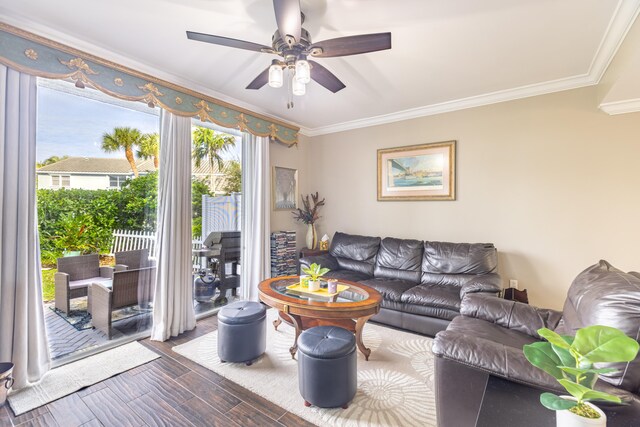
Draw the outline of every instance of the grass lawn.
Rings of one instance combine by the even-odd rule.
[[[42,277],[43,297],[43,301],[48,302],[46,301],[51,301],[55,299],[54,275],[58,270],[53,268],[46,270],[42,270]]]

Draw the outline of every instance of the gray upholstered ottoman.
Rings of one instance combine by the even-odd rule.
[[[249,301],[239,301],[223,307],[218,314],[218,354],[221,362],[241,362],[250,365],[256,359],[264,353],[266,346],[266,307],[260,303]]]
[[[318,326],[303,332],[298,339],[298,366],[299,388],[301,394],[305,401],[305,406],[315,406],[323,408],[341,407],[346,409],[355,395],[357,387],[357,371],[356,344],[354,334],[340,327],[326,326]]]

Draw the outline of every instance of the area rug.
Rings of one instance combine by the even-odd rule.
[[[161,356],[136,342],[132,342],[121,346],[54,369],[48,372],[39,383],[9,394],[8,401],[16,416],[24,413],[111,377],[156,359]]]
[[[172,348],[178,353],[265,398],[316,425],[381,427],[386,426],[436,426],[434,382],[434,357],[431,352],[432,339],[368,323],[364,328],[363,341],[372,351],[368,362],[358,350],[358,390],[348,409],[321,409],[313,407],[306,408],[298,389],[297,361],[291,358],[289,351],[294,335],[293,328],[283,323],[276,332],[271,323],[277,316],[277,312],[270,308],[267,319],[267,352],[252,365],[221,363],[217,355],[217,331]]]

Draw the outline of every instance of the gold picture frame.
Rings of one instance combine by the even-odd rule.
[[[383,149],[377,150],[377,201],[429,201],[456,200],[456,175],[455,171],[456,163],[456,140],[441,142]]]
[[[298,189],[298,170],[296,169],[274,166],[272,172],[272,207],[274,211],[291,210],[297,209]]]

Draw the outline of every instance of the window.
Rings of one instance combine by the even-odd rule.
[[[125,181],[126,181],[127,177],[124,176],[112,175],[110,176],[109,177],[109,184],[110,188],[121,188]]]
[[[51,175],[51,184],[52,188],[56,189],[61,188],[70,188],[70,176],[68,175]]]
[[[151,328],[156,249],[157,173],[155,162],[159,111],[144,104],[117,100],[87,87],[81,90],[65,80],[39,80],[38,99],[37,161],[41,164],[39,176],[43,178],[37,197],[43,282],[43,301],[52,359],[57,363],[67,357],[85,356],[104,346],[111,346],[136,339]],[[55,273],[70,270],[91,274],[92,281],[111,283],[113,300],[127,301],[127,305],[113,311],[108,298],[92,296],[68,294],[70,298],[60,297],[63,291],[55,282]],[[112,321],[95,322],[88,312],[89,303]],[[95,275],[99,267],[113,266],[117,262],[128,266],[128,270],[114,271],[101,268],[102,275]],[[99,260],[95,257],[77,258],[81,254],[98,254]],[[128,142],[135,138],[138,142],[132,148]]]

